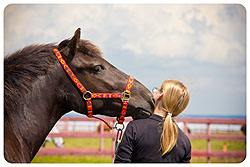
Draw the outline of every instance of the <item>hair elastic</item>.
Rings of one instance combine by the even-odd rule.
[[[168,116],[172,117],[172,114],[170,113],[168,113]]]

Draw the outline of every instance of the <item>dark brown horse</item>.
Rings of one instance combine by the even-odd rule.
[[[64,71],[53,52],[53,48],[58,48],[62,54],[67,63],[86,89],[92,92],[119,93],[125,90],[128,78],[128,76],[109,63],[102,57],[101,52],[95,45],[86,40],[80,40],[80,29],[78,29],[72,38],[67,40],[62,41],[59,45],[52,44],[40,45],[34,45],[26,47],[5,58],[4,61],[4,153],[5,159],[9,162],[30,162],[36,154],[48,134],[57,121],[66,113],[73,110],[79,113],[87,115],[86,104],[82,97],[81,93]],[[135,119],[148,117],[153,109],[153,104],[151,100],[151,92],[135,79],[131,92],[132,97],[129,103],[126,116],[131,116]],[[94,114],[99,114],[114,117],[118,117],[120,113],[122,105],[120,99],[92,99]],[[137,110],[142,107],[145,110]]]

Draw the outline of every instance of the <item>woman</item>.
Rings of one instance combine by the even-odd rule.
[[[181,83],[181,82],[173,80],[166,80],[159,89],[153,89],[153,96],[155,103],[155,108],[153,113],[148,119],[144,119],[136,120],[129,122],[126,129],[121,142],[117,150],[117,152],[114,163],[127,163],[131,162],[134,163],[138,162],[142,163],[147,162],[169,162],[173,163],[190,162],[191,156],[191,146],[190,142],[188,138],[177,125],[175,121],[175,117],[181,113],[187,106],[189,102],[190,94],[186,86]]]

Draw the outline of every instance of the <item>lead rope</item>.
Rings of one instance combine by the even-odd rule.
[[[117,134],[115,144],[115,156],[117,154],[117,150],[119,145],[121,142],[123,130],[118,129],[120,130],[117,131]]]

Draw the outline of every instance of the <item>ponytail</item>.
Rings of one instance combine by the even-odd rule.
[[[187,106],[189,102],[190,94],[186,86],[181,83],[181,82],[173,80],[167,80],[162,84],[162,88],[164,93],[160,103],[159,104],[162,110],[164,110],[167,114],[165,115],[167,115],[162,125],[161,142],[162,155],[163,155],[171,151],[176,144],[177,143],[178,135],[178,128],[176,123],[175,122],[175,117],[181,113]]]
[[[166,154],[166,153],[170,152],[175,145],[177,141],[178,135],[178,129],[172,117],[168,114],[163,123],[163,127],[161,135],[161,143],[162,155]]]

